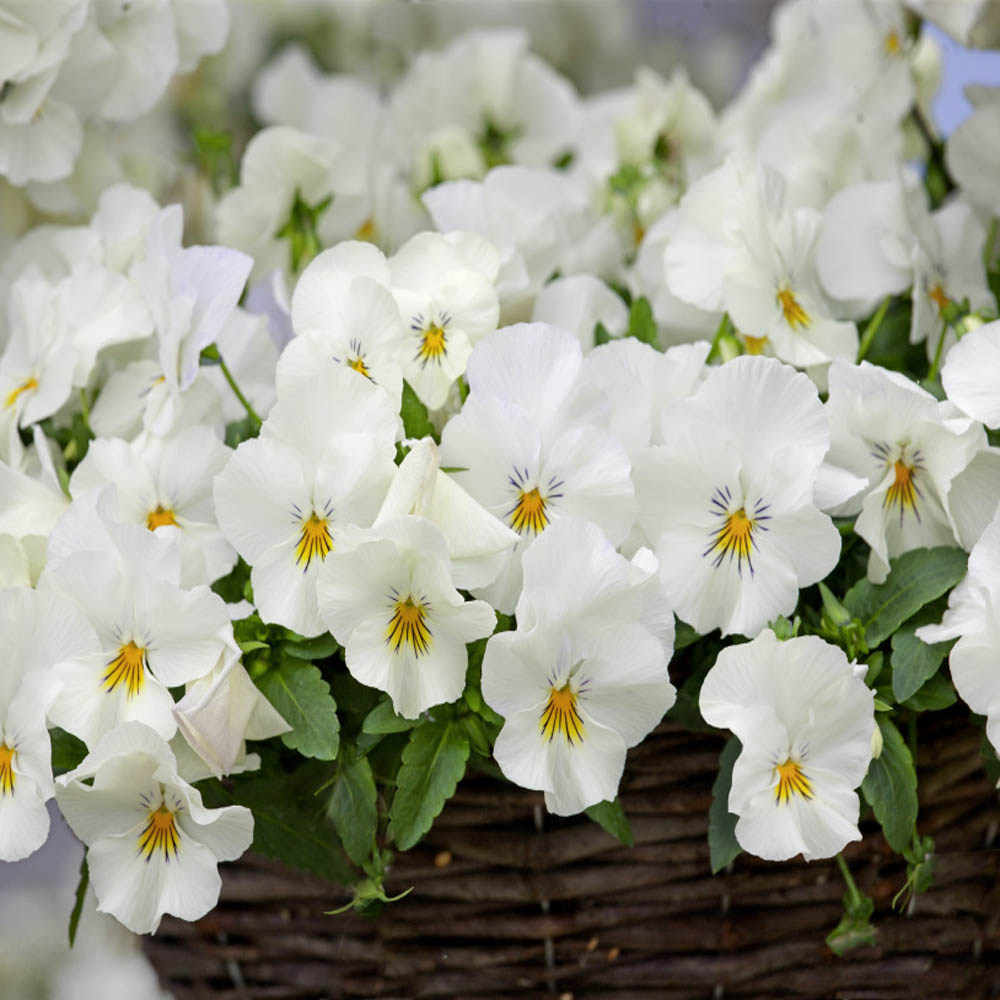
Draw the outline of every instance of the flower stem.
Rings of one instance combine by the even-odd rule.
[[[213,360],[217,361],[224,376],[240,403],[242,404],[250,418],[257,427],[262,426],[262,421],[236,382],[232,374],[218,349],[213,344],[212,353],[214,356]]]
[[[862,897],[852,876],[842,853],[836,854],[836,860],[847,887],[848,893],[851,898],[852,902],[860,902]]]
[[[882,302],[864,330],[859,347],[857,358],[858,365],[864,359],[884,318],[891,300],[892,296],[887,296]]]
[[[944,342],[946,338],[949,327],[946,321],[942,324],[942,328],[935,353],[927,378],[928,381],[933,381],[937,374],[942,355]]]
[[[86,389],[81,386],[80,395],[83,419],[87,430],[93,437],[93,432],[90,425],[90,412],[89,401]]]

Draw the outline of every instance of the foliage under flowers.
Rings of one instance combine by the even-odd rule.
[[[98,905],[137,932],[154,932],[164,912],[194,920],[216,904],[219,862],[253,849],[353,887],[355,908],[373,914],[388,902],[382,881],[395,856],[422,839],[470,768],[541,791],[555,814],[586,813],[625,844],[632,839],[617,793],[627,754],[663,719],[730,730],[708,816],[712,872],[746,851],[771,860],[838,856],[847,884],[844,920],[827,939],[836,953],[873,940],[871,909],[839,854],[869,808],[907,869],[900,906],[931,884],[935,844],[920,831],[916,761],[921,715],[965,700],[996,747],[1000,696],[994,607],[1000,491],[996,229],[1000,189],[979,156],[996,106],[990,95],[945,146],[928,129],[924,108],[934,84],[934,44],[902,6],[796,0],[775,13],[773,44],[742,94],[718,116],[681,72],[666,81],[646,69],[614,100],[583,99],[514,32],[473,33],[418,58],[387,99],[363,81],[321,73],[300,49],[283,51],[252,82],[252,109],[263,124],[235,163],[231,137],[196,127],[191,172],[219,246],[184,245],[192,213],[81,159],[75,130],[141,114],[176,69],[198,61],[179,5],[162,0],[124,25],[99,2],[61,2],[47,21],[14,0],[0,0],[21,57],[1,81],[0,174],[23,212],[60,212],[52,224],[14,227],[0,242],[0,615],[7,639],[0,669],[0,859],[25,858],[47,838],[50,797],[85,844]],[[130,47],[169,26],[175,45],[145,89],[130,95]],[[99,42],[100,96],[71,112],[64,102],[84,45]],[[54,131],[45,164],[26,156],[25,109]],[[224,6],[211,3],[214,31],[225,33]]]

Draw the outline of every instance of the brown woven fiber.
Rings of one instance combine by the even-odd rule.
[[[630,754],[621,795],[636,840],[635,849],[624,848],[585,817],[562,821],[543,813],[540,796],[479,775],[469,775],[424,842],[399,859],[386,888],[392,894],[413,886],[413,892],[371,921],[353,914],[323,915],[349,898],[344,889],[253,856],[223,869],[224,887],[218,909],[194,925],[165,918],[158,934],[147,942],[147,952],[176,998],[458,997],[467,1000],[524,996],[637,1000],[736,997],[829,997],[862,1000],[1000,996],[1000,855],[998,798],[979,760],[979,736],[960,705],[921,722],[919,830],[935,838],[938,853],[934,885],[905,915],[891,911],[891,900],[905,880],[905,866],[891,853],[874,822],[862,823],[863,840],[844,851],[859,888],[875,899],[878,944],[835,957],[823,940],[840,919],[844,884],[834,862],[767,864],[742,854],[726,873],[711,877],[706,834],[712,786],[723,741],[717,735],[693,735],[667,723]]]

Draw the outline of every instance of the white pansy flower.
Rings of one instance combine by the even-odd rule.
[[[214,494],[217,519],[227,539],[252,567],[251,580],[258,609],[264,621],[276,622],[309,637],[326,631],[316,609],[315,580],[320,566],[337,543],[338,530],[349,525],[367,527],[373,522],[396,468],[393,461],[398,418],[387,395],[356,374],[336,364],[305,380],[276,403],[258,438],[243,442],[215,481]]]
[[[291,317],[296,336],[283,351],[278,363],[277,381],[280,393],[334,363],[351,369],[385,391],[395,407],[399,408],[402,391],[401,360],[404,342],[404,324],[397,304],[389,290],[389,265],[381,251],[367,243],[350,241],[324,251],[308,265],[296,285],[291,301]]]
[[[59,685],[51,668],[63,660],[95,651],[98,639],[80,613],[67,601],[23,587],[0,589],[0,626],[4,639],[0,663],[0,861],[15,861],[29,856],[45,842],[50,827],[45,803],[54,794],[51,761],[51,745],[46,726],[46,714]]]
[[[138,526],[116,521],[113,486],[101,493],[75,501],[51,531],[47,566],[39,582],[39,589],[71,599],[96,632],[100,646],[86,654],[67,659],[54,669],[62,687],[49,710],[50,721],[94,746],[102,735],[122,721],[139,720],[169,739],[176,732],[170,688],[195,680],[209,673],[225,650],[233,644],[232,629],[225,603],[206,586],[180,588],[180,555],[172,541]]]
[[[411,719],[435,705],[456,700],[463,692],[468,659],[465,644],[492,634],[497,620],[491,607],[483,601],[465,601],[452,584],[447,548],[439,529],[422,517],[386,518],[368,532],[351,537],[347,549],[330,552],[320,572],[317,587],[320,617],[344,649],[347,668],[359,682],[389,693],[396,713]]]
[[[473,234],[454,233],[440,234],[427,232],[418,234],[397,251],[389,262],[391,289],[407,329],[401,353],[403,375],[428,409],[437,409],[444,405],[453,382],[464,374],[468,358],[476,342],[497,328],[500,305],[493,285],[499,265],[496,251],[487,241]]]
[[[328,246],[355,235],[369,217],[368,196],[363,159],[341,144],[283,126],[270,126],[256,133],[247,145],[241,162],[240,183],[221,199],[217,208],[217,236],[222,243],[245,251],[254,257],[254,276],[256,280],[277,269],[290,273],[293,269],[288,240],[278,235],[289,220],[297,199],[313,210],[329,199],[315,226],[320,245]]]
[[[665,590],[678,615],[702,634],[715,629],[752,636],[777,615],[792,613],[801,588],[824,578],[837,564],[841,538],[830,518],[818,510],[815,499],[821,464],[831,442],[826,418],[814,386],[806,376],[773,359],[741,356],[713,371],[693,395],[677,401],[664,415],[664,444],[651,448],[637,467],[635,478],[641,525],[656,549]]]
[[[240,661],[238,648],[234,645],[221,658],[209,674],[187,685],[185,693],[173,710],[180,734],[213,775],[220,777],[238,771],[240,759],[246,756],[245,741],[267,739],[289,732],[291,728],[255,685]]]
[[[491,513],[521,535],[521,542],[507,555],[505,566],[493,584],[478,593],[504,613],[513,610],[520,588],[520,557],[527,545],[559,517],[571,515],[596,522],[615,544],[626,538],[635,519],[635,502],[628,458],[621,444],[605,430],[607,404],[581,372],[582,354],[578,341],[571,334],[543,324],[523,324],[498,331],[481,341],[469,359],[468,376],[472,390],[463,408],[443,429],[441,449],[443,466],[456,468],[455,481]]]
[[[727,809],[739,817],[734,833],[743,849],[766,860],[786,860],[801,853],[806,861],[837,855],[849,842],[860,840],[858,787],[864,778],[872,757],[872,737],[875,729],[873,695],[839,648],[811,635],[779,642],[769,628],[750,643],[724,648],[703,683],[698,704],[708,724],[731,730],[743,746],[734,766]]]
[[[119,516],[122,522],[142,525],[151,531],[170,530],[176,534],[182,558],[182,581],[184,585],[210,584],[231,570],[236,561],[236,554],[216,525],[211,490],[213,477],[226,465],[231,452],[207,426],[193,426],[166,440],[155,438],[143,443],[101,438],[92,442],[84,459],[72,473],[69,490],[74,498],[113,482],[117,490]]]
[[[489,640],[484,657],[482,680],[484,699],[506,719],[493,751],[507,778],[525,787],[544,790],[547,809],[559,815],[569,815],[616,796],[628,748],[641,742],[676,699],[666,671],[673,640],[672,615],[656,583],[655,561],[637,558],[631,563],[618,554],[594,524],[566,518],[549,528],[524,555],[524,588],[517,606],[518,631],[498,633]]]
[[[916,548],[958,544],[961,535],[950,507],[949,494],[957,477],[987,443],[982,426],[958,413],[951,403],[941,403],[905,376],[864,362],[859,366],[839,362],[830,367],[828,412],[831,436],[830,463],[866,480],[866,486],[857,496],[834,511],[841,516],[859,515],[854,529],[871,547],[867,576],[875,583],[885,580],[891,558]]]
[[[253,837],[253,816],[241,805],[207,810],[198,791],[178,776],[174,755],[163,738],[141,723],[125,723],[106,735],[78,768],[58,778],[57,802],[72,830],[88,846],[87,861],[100,912],[109,913],[135,933],[155,933],[164,912],[189,921],[200,918],[216,904],[221,886],[217,862],[235,860],[249,848]]]
[[[854,324],[837,320],[819,285],[813,258],[821,217],[815,210],[789,204],[786,181],[778,171],[740,156],[731,156],[723,165],[694,184],[680,203],[676,227],[663,255],[667,285],[673,294],[701,310],[728,312],[738,331],[745,337],[748,353],[760,354],[768,345],[780,359],[800,367],[823,364],[837,357],[855,357],[859,338]]]

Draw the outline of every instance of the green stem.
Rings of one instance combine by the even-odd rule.
[[[709,353],[706,359],[706,363],[709,363],[717,358],[719,355],[721,339],[734,328],[727,312],[722,318],[713,339]]]
[[[218,363],[225,378],[236,396],[247,412],[248,415],[258,428],[262,425],[262,421],[248,400],[239,387],[220,353],[218,353]]]
[[[867,353],[882,322],[890,304],[892,296],[887,296],[882,302],[864,330],[859,347],[857,359],[858,365],[863,360]]]
[[[944,322],[942,325],[942,330],[938,342],[932,364],[927,377],[927,381],[933,381],[937,374],[942,355],[944,342],[949,328],[948,323]]]
[[[836,861],[847,886],[848,891],[853,903],[857,903],[861,901],[861,895],[852,876],[845,860],[839,852],[836,856]]]
[[[80,396],[82,409],[82,413],[85,425],[88,431],[93,437],[93,432],[90,425],[90,414],[89,401],[86,389],[81,387],[80,392]]]

